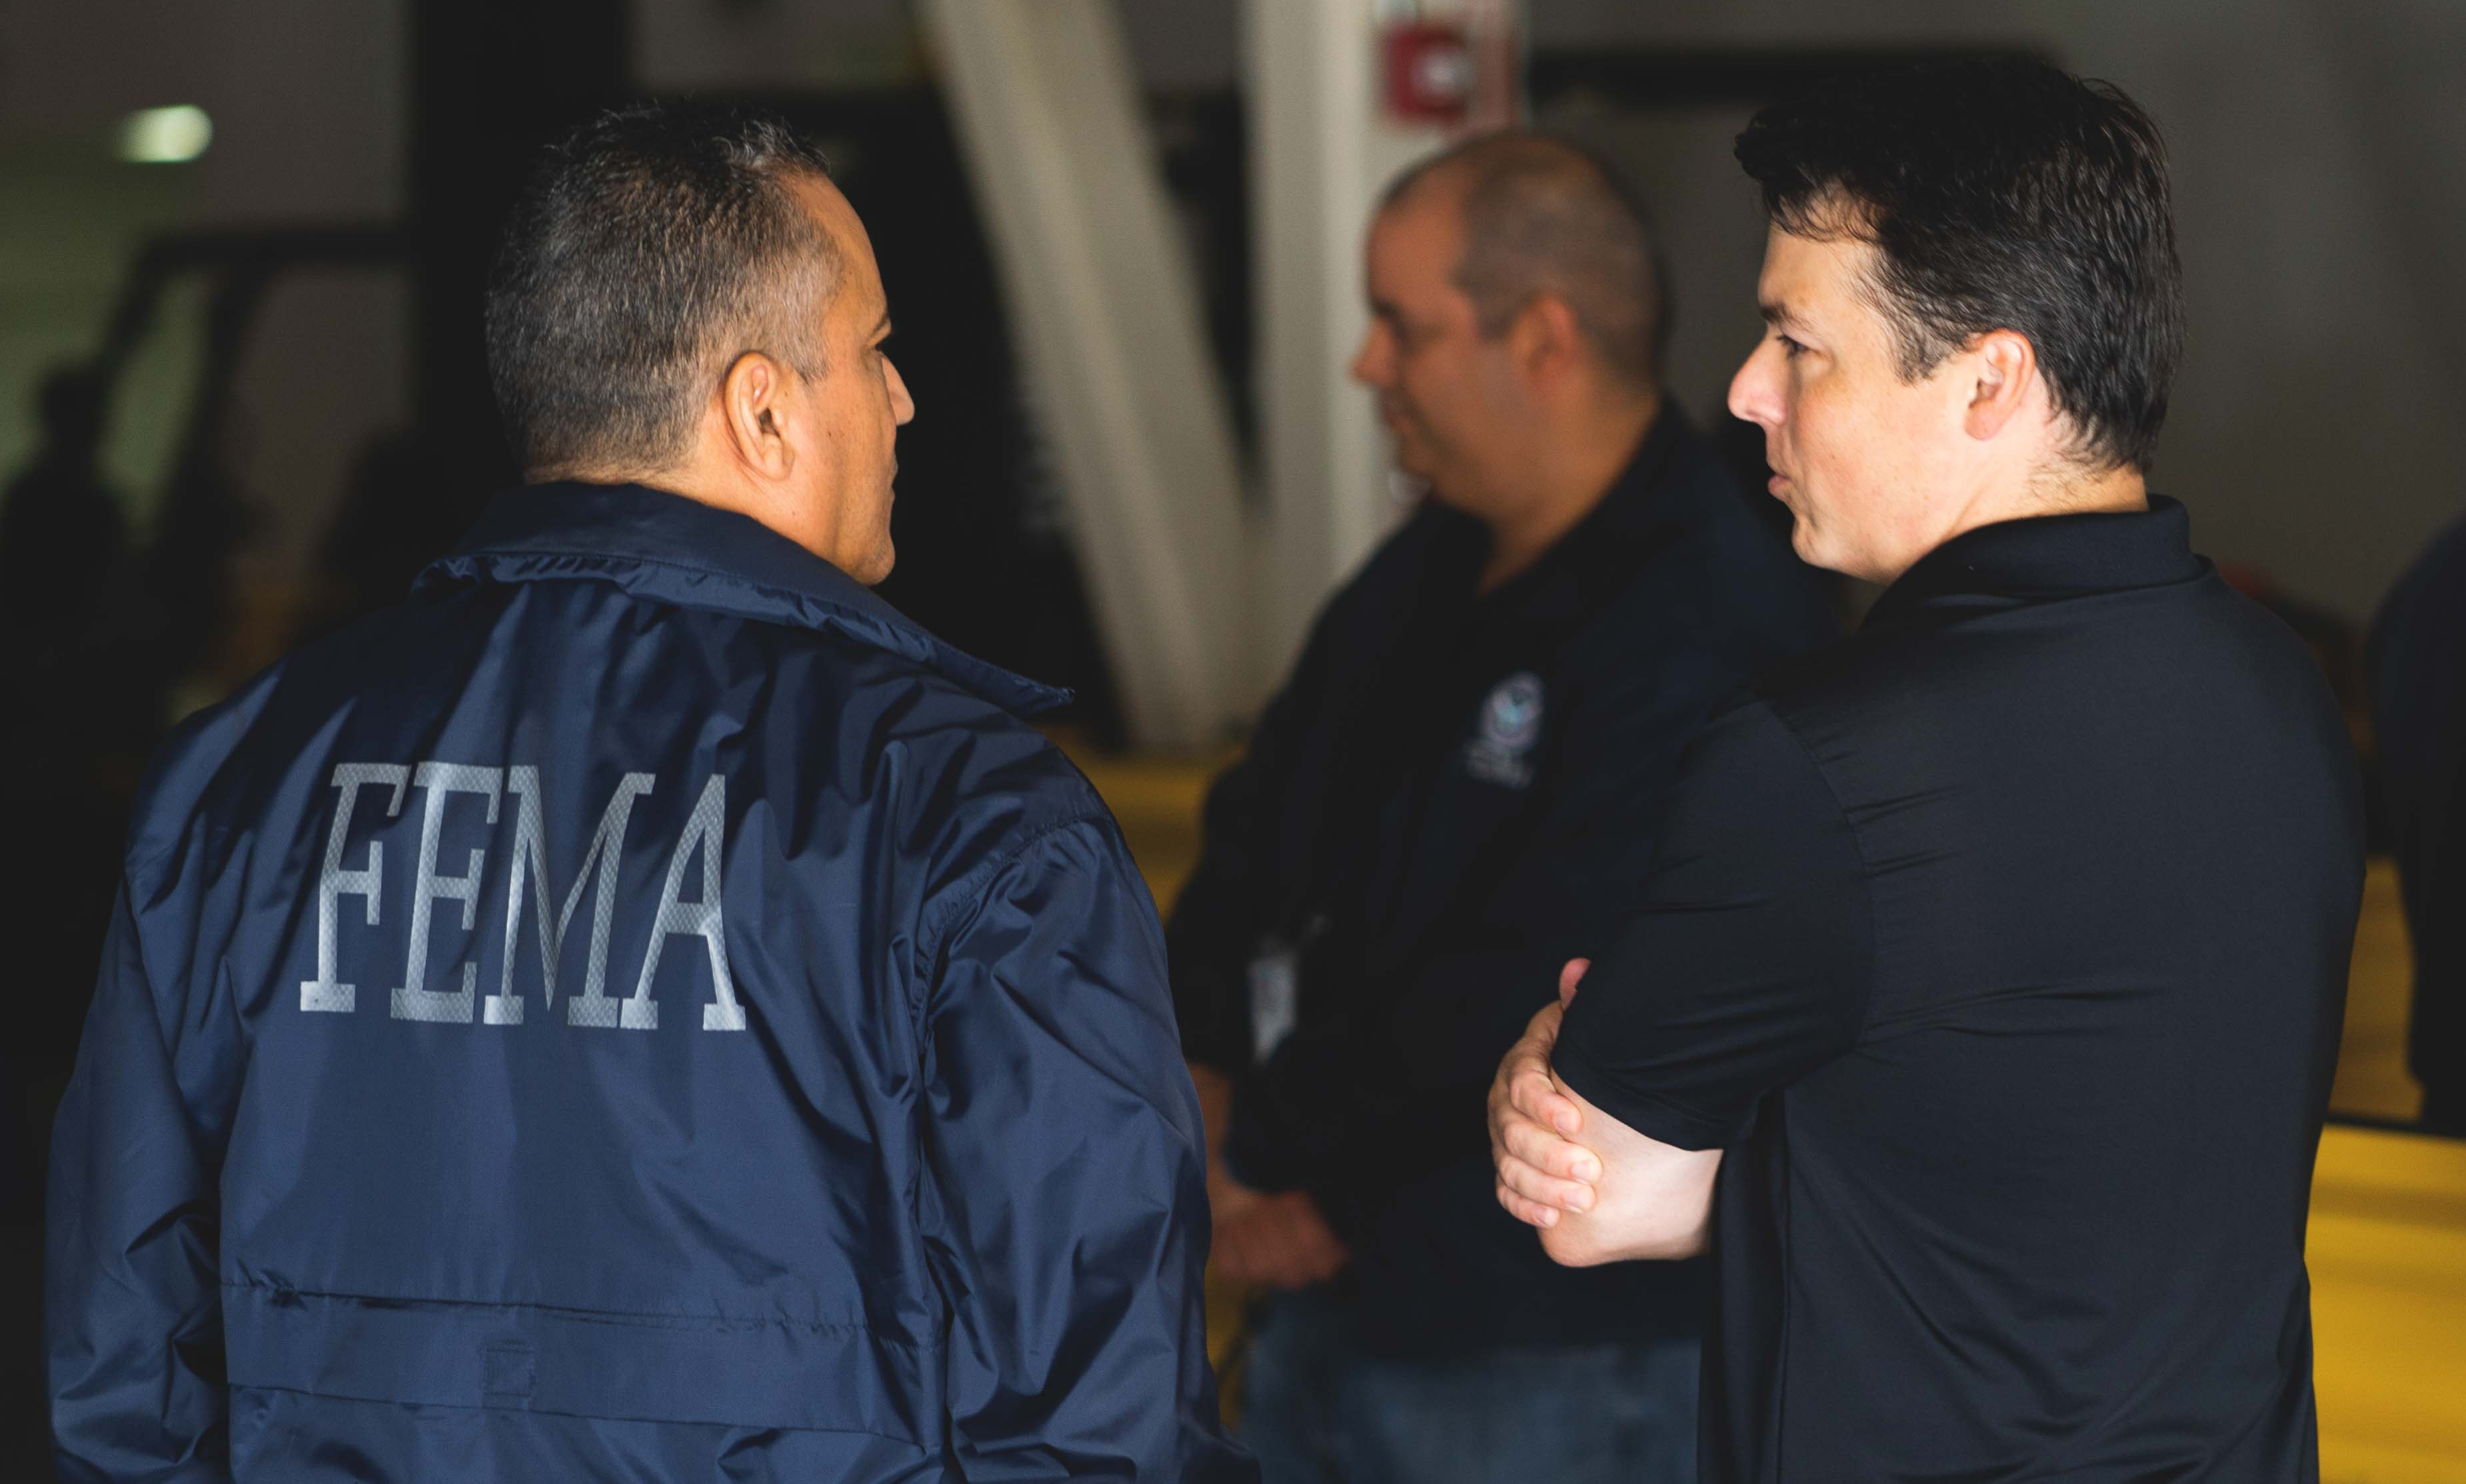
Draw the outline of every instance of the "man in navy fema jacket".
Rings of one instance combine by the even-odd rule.
[[[1247,1479],[1252,1469],[1221,1436],[1203,1338],[1204,1153],[1152,905],[1098,796],[1020,718],[1056,695],[948,649],[867,593],[889,570],[894,435],[914,409],[883,349],[890,318],[866,233],[810,146],[761,119],[644,108],[603,117],[554,153],[511,227],[488,313],[496,394],[537,486],[504,497],[407,604],[294,656],[180,732],[148,783],[53,1164],[47,1297],[52,1413],[64,1479]]]

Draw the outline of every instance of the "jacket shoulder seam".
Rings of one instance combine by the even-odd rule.
[[[982,905],[1002,871],[1020,859],[1049,835],[1080,825],[1105,822],[1106,816],[1099,811],[1082,809],[1033,826],[1004,848],[970,869],[946,894],[941,904],[928,913],[916,952],[917,983],[924,983],[925,971],[940,952],[949,924],[968,910]],[[974,889],[963,890],[972,879],[979,879]]]

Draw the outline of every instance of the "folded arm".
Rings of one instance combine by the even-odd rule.
[[[1574,1266],[1637,1257],[1685,1257],[1704,1248],[1721,1150],[1745,1138],[1763,1103],[1854,1045],[1866,1014],[1873,920],[1855,834],[1807,752],[1769,707],[1755,702],[1717,717],[1690,750],[1638,911],[1576,998],[1585,963],[1570,961],[1560,984],[1561,1002],[1538,1013],[1501,1064],[1490,1089],[1489,1122],[1499,1201],[1512,1214],[1541,1230],[1545,1251]]]
[[[1621,1260],[1685,1258],[1705,1249],[1720,1151],[1677,1148],[1633,1130],[1570,1088],[1551,1071],[1549,1059],[1564,1012],[1563,1000],[1541,1010],[1501,1064],[1490,1093],[1490,1125],[1499,1201],[1510,1214],[1540,1229],[1543,1250],[1561,1265],[1586,1266]],[[1568,963],[1561,984],[1569,995],[1586,965],[1581,959]]]

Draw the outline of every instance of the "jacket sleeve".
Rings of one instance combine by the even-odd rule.
[[[1250,1481],[1255,1471],[1223,1435],[1206,1347],[1201,1277],[1208,1239],[1204,1151],[1195,1092],[1182,1062],[1155,910],[1111,822],[1086,818],[1048,830],[1003,862],[942,932],[927,1006],[927,1180],[919,1200],[931,1258],[951,1312],[947,1378],[951,1441],[967,1480]]]
[[[124,881],[106,941],[97,989],[55,1128],[49,1178],[45,1307],[49,1395],[59,1478],[66,1484],[107,1481],[226,1481],[227,1416],[218,1279],[218,1163],[212,1138],[192,1113],[175,1056],[177,1013],[167,1016],[148,973],[129,887]],[[195,1074],[213,1079],[218,1058],[192,1058]]]

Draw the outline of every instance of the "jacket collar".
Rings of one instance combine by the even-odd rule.
[[[1922,557],[1884,592],[1869,612],[1867,624],[1948,600],[1983,598],[2027,601],[2066,598],[2163,586],[2195,579],[2209,570],[2207,562],[2190,551],[2188,514],[2178,501],[2152,494],[2147,511],[2083,513],[2000,522],[1964,532]]]
[[[496,496],[457,549],[420,573],[415,592],[455,583],[515,583],[548,580],[601,581],[648,600],[760,621],[831,632],[919,663],[1017,714],[1028,716],[1066,703],[1071,693],[1025,679],[960,651],[932,635],[832,565],[749,518],[673,494],[637,486],[554,484],[519,489]]]

